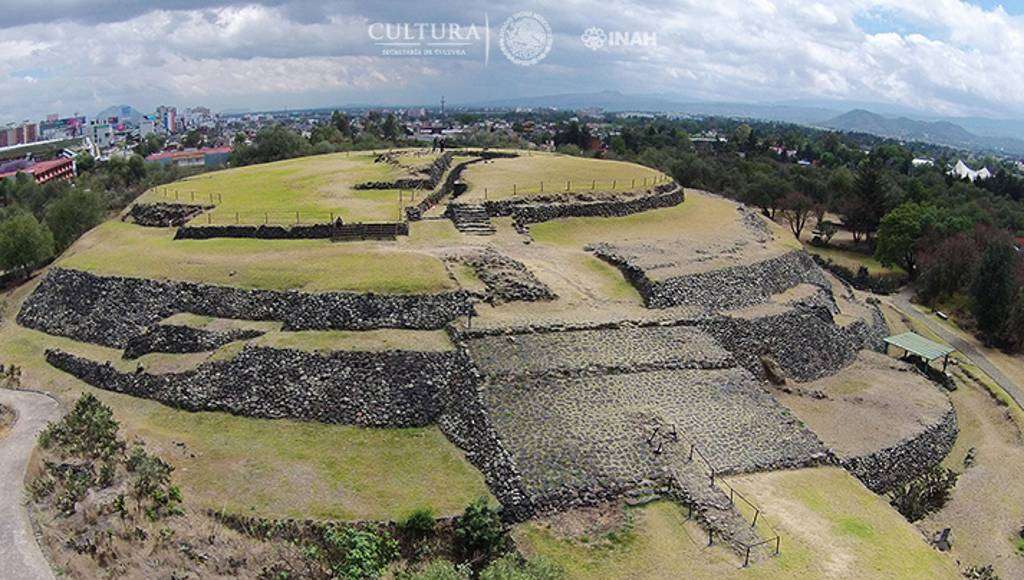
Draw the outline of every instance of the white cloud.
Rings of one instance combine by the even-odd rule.
[[[459,0],[435,6],[361,2],[325,3],[296,0],[238,4],[221,0],[213,8],[197,8],[199,0],[169,0],[163,4],[183,9],[155,10],[152,3],[95,0],[91,3],[59,0],[61,17],[29,14],[5,27],[0,42],[0,120],[76,110],[88,113],[122,101],[146,108],[162,102],[233,107],[330,105],[347,102],[432,102],[443,92],[452,100],[608,89],[729,100],[839,99],[896,103],[942,114],[1021,115],[1024,108],[1024,19],[999,8],[988,10],[957,0],[910,3],[902,0],[837,0],[832,2],[789,0],[570,1],[539,6],[518,0],[490,6]],[[381,57],[367,37],[366,25],[374,20],[481,22],[486,10],[494,26],[519,9],[534,9],[548,18],[558,36],[550,56],[540,67],[516,67],[504,62],[495,47],[487,70],[476,54],[464,59]],[[658,46],[596,53],[582,46],[578,35],[590,25],[616,30],[657,32]]]

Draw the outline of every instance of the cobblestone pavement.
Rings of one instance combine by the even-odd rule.
[[[535,376],[520,380],[492,376],[482,393],[496,429],[515,459],[529,493],[543,506],[546,496],[594,495],[611,494],[663,478],[671,467],[681,468],[691,443],[697,445],[719,471],[740,472],[808,464],[824,458],[823,445],[742,368],[718,370],[672,370],[585,377]]]
[[[588,330],[483,337],[470,340],[468,344],[471,355],[482,372],[489,374],[530,374],[557,371],[581,371],[598,368],[608,369],[665,368],[723,368],[735,365],[732,355],[706,334],[692,327],[674,326],[670,327],[630,327],[614,329]]]

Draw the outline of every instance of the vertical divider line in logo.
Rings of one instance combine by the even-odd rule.
[[[485,67],[489,66],[490,46],[490,35],[489,16],[486,11],[484,15],[485,19],[485,23],[484,27],[485,31]]]

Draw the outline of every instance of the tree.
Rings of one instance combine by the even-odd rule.
[[[187,132],[182,138],[181,143],[188,148],[196,148],[203,144],[205,137],[199,130],[194,129]]]
[[[983,254],[980,266],[971,288],[972,311],[984,339],[990,344],[999,340],[1005,323],[1009,318],[1015,295],[1014,270],[1016,255],[1015,251],[1009,244],[990,243]]]
[[[781,202],[781,208],[784,219],[788,222],[789,226],[795,237],[799,240],[802,232],[815,205],[813,201],[805,194],[798,192],[791,192]]]
[[[345,113],[338,111],[333,111],[331,119],[331,124],[343,135],[350,138],[352,137],[352,129],[350,121],[348,117]]]
[[[396,117],[393,113],[389,113],[385,119],[381,130],[383,138],[393,142],[398,140],[400,135],[401,129]]]
[[[873,235],[877,230],[882,218],[887,212],[890,187],[886,180],[880,159],[872,158],[862,163],[854,180],[852,194],[840,202],[840,210],[843,215],[844,224],[853,232],[856,241],[865,238],[870,241]]]
[[[0,267],[8,271],[15,271],[22,270],[26,276],[30,268],[43,262],[54,255],[54,242],[52,233],[33,216],[25,212],[19,212],[0,223]]]
[[[143,157],[147,157],[152,154],[161,151],[166,143],[166,139],[158,134],[153,133],[146,136],[134,149],[135,153]],[[81,159],[78,162],[78,168],[80,171],[84,171],[81,166]]]
[[[918,251],[918,244],[928,229],[936,220],[936,208],[915,203],[905,203],[888,213],[882,220],[879,227],[875,256],[884,266],[900,265],[912,279],[916,277],[916,258]]]
[[[47,225],[52,233],[57,249],[61,251],[71,245],[80,235],[99,224],[103,218],[106,207],[102,197],[98,194],[90,190],[76,189],[70,189],[47,207],[45,220]]]

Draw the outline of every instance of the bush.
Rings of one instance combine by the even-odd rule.
[[[307,555],[324,565],[334,578],[357,579],[377,578],[384,572],[388,565],[398,557],[398,544],[387,535],[340,525],[332,525],[325,530],[321,544],[307,546]]]
[[[509,553],[492,563],[480,573],[479,580],[557,580],[564,577],[564,571],[557,565],[543,558],[537,558],[525,560],[513,553]]]
[[[465,560],[474,564],[480,564],[488,562],[508,549],[509,541],[505,528],[500,518],[499,512],[489,504],[487,498],[481,497],[469,505],[459,519],[455,530],[458,546]]]
[[[179,506],[182,499],[180,491],[176,486],[171,485],[171,475],[173,468],[159,457],[149,454],[140,446],[135,446],[125,465],[132,475],[131,492],[140,508],[145,500],[150,500],[146,512],[150,519],[155,520],[168,515],[177,515],[181,513]]]
[[[951,492],[956,483],[959,475],[955,472],[937,465],[920,477],[899,487],[890,494],[890,502],[910,523],[919,520],[928,514],[942,508],[948,500]]]
[[[69,455],[79,455],[94,459],[110,459],[120,454],[124,449],[124,443],[118,439],[118,423],[113,419],[111,410],[91,394],[84,394],[75,404],[71,412],[58,422],[49,424],[40,435],[39,444],[45,449],[56,447],[62,452]]]
[[[398,523],[398,529],[412,541],[417,542],[433,534],[436,526],[436,521],[433,512],[428,508],[421,508],[414,511],[407,517]]]
[[[470,569],[464,565],[456,565],[446,560],[439,559],[432,561],[418,571],[404,573],[398,575],[399,580],[470,580],[472,577]]]

